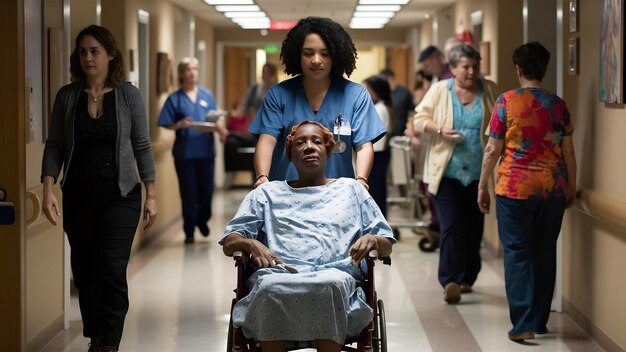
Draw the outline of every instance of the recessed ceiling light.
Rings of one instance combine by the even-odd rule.
[[[379,29],[384,27],[384,24],[376,24],[350,23],[349,27],[352,29]]]
[[[369,23],[378,24],[384,24],[388,23],[390,19],[385,17],[386,18],[352,18],[350,23],[358,24],[361,23],[365,24]]]
[[[387,12],[372,12],[369,11],[365,12],[354,12],[353,16],[354,18],[371,17],[386,17],[390,18],[395,16],[396,13],[391,11]]]
[[[256,5],[217,5],[219,6],[215,6],[215,10],[219,12],[239,11],[244,12],[248,12],[261,11],[260,7]]]
[[[266,12],[260,11],[256,12],[224,12],[223,15],[228,18],[238,17],[242,18],[246,17],[247,18],[260,18],[267,17],[265,13]]]
[[[392,11],[396,12],[400,10],[402,6],[398,5],[357,5],[355,11],[379,11],[377,12],[384,11]]]
[[[254,1],[252,0],[203,0],[206,4],[211,5],[254,5]]]
[[[359,0],[359,4],[362,5],[403,5],[407,4],[410,0]]]

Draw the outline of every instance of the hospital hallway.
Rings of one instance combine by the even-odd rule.
[[[120,350],[124,352],[214,352],[226,350],[229,310],[236,279],[233,260],[224,255],[218,241],[226,224],[249,189],[237,188],[229,190],[219,190],[214,197],[214,214],[210,222],[211,235],[205,239],[196,231],[196,242],[192,245],[183,244],[184,235],[179,220],[144,247],[132,255],[128,272],[130,303]],[[428,351],[533,351],[582,351],[586,352],[603,351],[566,315],[552,312],[548,326],[549,332],[523,344],[508,341],[507,335],[510,325],[504,288],[502,259],[490,256],[487,250],[483,250],[483,266],[473,293],[465,294],[458,305],[448,305],[444,302],[442,289],[437,281],[438,252],[426,253],[419,250],[417,244],[421,237],[413,234],[412,229],[401,229],[400,241],[394,246],[391,267],[377,261],[375,282],[379,299],[383,299],[386,313],[388,352]],[[83,352],[87,350],[88,339],[82,337],[82,325],[76,297],[72,294],[70,328],[59,334],[44,348],[43,352]],[[402,209],[398,206],[392,206],[389,214],[398,214]]]

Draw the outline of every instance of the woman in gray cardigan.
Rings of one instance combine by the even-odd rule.
[[[154,164],[143,102],[137,88],[124,82],[123,59],[113,36],[107,28],[91,25],[80,32],[75,41],[75,48],[70,59],[70,71],[74,82],[61,88],[56,96],[42,163],[43,213],[54,226],[57,222],[56,217],[61,215],[61,208],[52,190],[63,167],[63,178],[61,184],[63,195],[64,226],[71,248],[71,264],[75,286],[78,290],[85,337],[91,338],[89,351],[117,351],[121,339],[125,316],[128,310],[128,293],[126,272],[135,231],[140,219],[142,199],[141,181],[146,189],[143,224],[144,230],[153,225],[157,214]]]

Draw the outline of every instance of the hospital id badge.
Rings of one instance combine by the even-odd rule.
[[[336,140],[335,142],[335,146],[332,151],[334,153],[342,153],[346,151],[347,145],[345,141],[341,140],[341,136],[347,136],[343,138],[347,140],[347,137],[351,136],[351,130],[349,122],[342,119],[342,114],[339,114],[334,124],[333,134]]]

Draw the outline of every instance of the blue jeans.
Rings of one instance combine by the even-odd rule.
[[[514,328],[508,334],[515,335],[525,332],[545,333],[550,311],[550,307],[553,294],[556,271],[556,245],[567,200],[563,197],[548,199],[513,199],[497,195],[496,200],[497,218],[499,237],[504,249],[505,282],[510,316]]]
[[[477,180],[465,187],[459,180],[443,177],[434,200],[439,218],[440,234],[439,244],[440,248],[439,273],[439,282],[443,286],[451,282],[473,285],[481,268],[480,247],[483,235],[484,216],[480,211],[476,202],[478,186]]]

